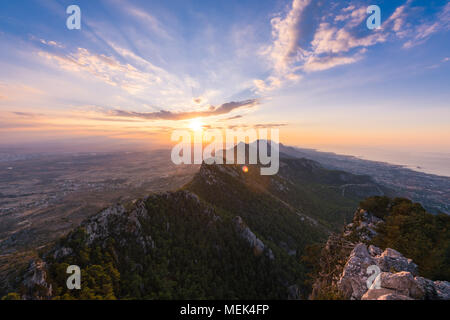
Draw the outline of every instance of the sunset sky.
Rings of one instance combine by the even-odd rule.
[[[450,2],[429,0],[345,1],[306,0],[270,1],[223,0],[195,1],[136,1],[102,0],[97,1],[1,0],[0,8],[0,145],[24,145],[46,143],[100,144],[104,147],[110,144],[156,146],[170,143],[170,133],[175,128],[190,128],[193,120],[214,128],[279,127],[282,142],[298,146],[322,148],[363,146],[441,152],[450,152]],[[75,3],[81,7],[81,30],[67,30],[66,7]],[[369,30],[366,25],[367,7],[373,3],[381,8],[381,29]]]

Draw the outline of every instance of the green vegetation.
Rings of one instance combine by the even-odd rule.
[[[342,298],[332,284],[342,268],[351,249],[348,239],[338,236],[331,237],[326,250],[320,244],[348,221],[361,198],[361,193],[372,192],[370,178],[324,169],[308,159],[287,159],[276,176],[260,176],[258,166],[249,166],[249,173],[243,174],[239,166],[204,166],[191,182],[180,191],[149,196],[144,200],[128,204],[122,209],[94,216],[61,240],[53,247],[42,252],[40,258],[46,262],[47,280],[52,286],[54,299],[287,299],[289,286],[298,286],[302,298],[308,297],[314,280],[321,274],[323,279],[312,295],[317,299],[338,299]],[[433,279],[449,280],[450,276],[450,216],[429,214],[419,205],[402,198],[372,197],[361,202],[360,206],[385,221],[379,228],[377,237],[372,241],[381,248],[392,247],[419,264],[421,275]],[[232,220],[239,215],[249,228],[267,247],[262,254],[257,252],[241,234]],[[26,295],[33,297],[45,297],[45,287],[25,288],[19,285],[5,292],[12,292],[3,299],[13,299]],[[68,290],[66,286],[67,275],[66,270],[69,265],[77,265],[82,269],[81,290]],[[370,186],[361,192],[345,186]]]
[[[248,175],[242,175],[239,166],[207,166],[185,187],[187,191],[151,196],[144,202],[145,214],[137,218],[133,216],[138,208],[134,205],[128,205],[125,213],[111,220],[106,227],[105,235],[90,242],[87,228],[89,221],[60,241],[56,248],[64,248],[71,253],[63,258],[55,258],[53,251],[44,253],[42,259],[47,262],[48,276],[53,288],[54,299],[285,299],[288,295],[288,287],[294,285],[298,287],[303,298],[307,297],[311,285],[308,281],[308,269],[300,259],[307,245],[324,241],[328,235],[328,226],[344,222],[342,210],[350,212],[357,203],[355,199],[342,196],[336,182],[328,176],[325,169],[319,169],[326,178],[313,179],[314,173],[308,173],[289,181],[280,176],[269,177],[253,174],[260,169],[252,166]],[[240,215],[250,229],[272,252],[276,259],[270,259],[267,250],[261,255],[255,255],[254,250],[236,229],[233,219]],[[73,264],[80,266],[82,273],[82,290],[68,290],[66,286],[66,267]],[[320,201],[320,196],[330,196],[330,201]],[[310,190],[314,186],[319,195]],[[280,189],[281,184],[289,187]]]
[[[404,198],[398,198],[392,199],[385,196],[374,196],[361,201],[360,208],[383,220],[377,227],[377,235],[365,244],[372,244],[383,249],[392,248],[398,251],[404,256],[413,260],[418,266],[420,276],[434,280],[450,280],[450,216],[444,214],[434,215],[426,212],[421,205]],[[301,261],[309,271],[310,282],[312,286],[312,292],[309,298],[317,300],[324,299],[331,300],[344,298],[339,292],[336,283],[341,274],[355,243],[362,241],[356,233],[352,236],[346,236],[342,233],[331,235],[325,245],[311,245],[307,247]],[[355,219],[358,220],[359,210],[355,213]]]
[[[382,218],[385,222],[378,227],[378,234],[371,242],[378,247],[385,248],[390,247],[400,252],[406,257],[411,258],[419,267],[419,272],[421,276],[435,280],[450,280],[450,216],[443,214],[434,215],[426,212],[422,206],[407,199],[401,198],[390,199],[385,197],[374,197],[366,200],[361,203],[362,208]]]
[[[19,294],[15,292],[11,292],[13,293],[8,293],[8,294],[1,298],[1,300],[21,300],[21,298],[20,294]]]
[[[130,220],[121,220],[115,221],[119,226],[120,233],[110,230],[113,234],[88,245],[88,235],[82,226],[61,241],[60,247],[69,248],[74,252],[63,259],[55,259],[50,255],[45,258],[49,266],[49,275],[54,291],[55,299],[271,299],[286,299],[287,293],[284,281],[294,284],[302,281],[303,270],[301,265],[278,248],[274,248],[274,253],[279,258],[275,261],[264,255],[257,256],[245,240],[236,232],[234,224],[231,219],[232,215],[223,211],[218,212],[185,192],[179,192],[166,196],[154,196],[145,201],[146,215],[139,218],[140,231],[128,229]],[[67,278],[66,267],[72,264],[79,265],[82,270],[82,290],[67,290],[65,283]],[[154,247],[148,250],[139,242],[142,237],[151,237],[148,243],[154,243]]]
[[[360,203],[360,207],[365,210],[377,217],[383,219],[389,214],[390,204],[391,206],[391,200],[389,197],[383,196],[377,196],[373,197],[370,197],[366,199]]]

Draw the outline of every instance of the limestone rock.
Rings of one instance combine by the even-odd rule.
[[[378,279],[380,287],[393,290],[405,296],[408,296],[414,299],[423,299],[425,295],[425,291],[423,289],[415,280],[411,273],[406,271],[394,273],[382,272],[375,281],[376,283]]]
[[[414,275],[417,275],[417,265],[410,259],[405,258],[402,254],[395,250],[388,247],[381,255],[374,258],[377,264],[382,271],[388,272],[392,272],[407,271]]]
[[[437,293],[438,299],[443,300],[450,300],[450,282],[446,281],[434,281],[435,288]]]
[[[383,295],[378,298],[377,300],[413,300],[413,299],[407,296],[402,295],[393,293],[391,293],[389,294]]]
[[[416,283],[421,289],[424,293],[424,297],[423,298],[427,300],[432,300],[439,299],[435,284],[433,281],[422,277],[415,277],[414,279]]]
[[[360,243],[353,248],[337,284],[339,291],[348,299],[375,300],[394,300],[403,299],[407,300],[412,299],[450,300],[450,283],[445,281],[432,281],[423,277],[415,276],[417,273],[417,265],[410,259],[406,258],[399,252],[390,248],[383,251],[372,245],[367,248],[366,244]],[[373,274],[367,269],[371,265],[374,271],[377,267],[380,272],[368,289],[367,279]]]
[[[32,260],[24,276],[23,284],[27,291],[23,298],[26,299],[47,299],[52,296],[52,285],[47,282],[46,262],[39,260]],[[33,292],[37,292],[38,293],[30,294]],[[38,288],[38,290],[34,289]]]
[[[327,288],[337,288],[345,299],[380,300],[409,300],[413,299],[450,300],[450,282],[444,281],[434,281],[418,276],[418,267],[413,261],[392,248],[386,248],[384,251],[373,245],[366,246],[376,234],[377,227],[384,222],[363,209],[358,209],[355,213],[352,223],[348,224],[345,228],[341,238],[345,240],[346,244],[340,244],[341,248],[352,250],[346,259],[343,268],[341,261],[336,268],[336,275],[327,271],[324,277],[332,274],[333,278],[324,278],[317,280],[313,287],[318,293],[322,283],[326,283]],[[330,238],[324,250],[331,252]]]
[[[371,245],[369,245],[368,250],[371,256],[377,256],[382,254],[382,250],[379,248],[375,246]]]
[[[395,291],[390,289],[382,288],[378,289],[370,289],[362,296],[361,300],[376,300],[383,296],[390,294],[395,294]]]
[[[246,240],[253,249],[255,256],[261,255],[266,249],[266,255],[273,261],[274,257],[272,250],[270,248],[266,248],[265,244],[253,233],[240,216],[236,216],[233,220],[234,223],[242,238]]]
[[[356,245],[351,254],[345,266],[341,277],[337,283],[338,288],[344,295],[347,299],[360,299],[368,289],[367,286],[367,278],[371,275],[367,274],[367,267],[375,264],[373,257],[369,253],[365,244],[359,243],[361,244]]]

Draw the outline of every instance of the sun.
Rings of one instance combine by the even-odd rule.
[[[199,119],[192,119],[189,124],[189,128],[194,131],[196,132],[204,130],[203,129],[204,123]]]

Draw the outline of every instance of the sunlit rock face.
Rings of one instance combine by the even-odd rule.
[[[245,223],[240,216],[236,216],[233,220],[237,229],[241,236],[241,237],[245,239],[253,249],[254,254],[257,256],[261,255],[266,249],[266,255],[273,261],[274,257],[272,250],[270,248],[266,248],[265,244],[259,239],[256,236]]]
[[[312,300],[322,292],[333,290],[338,293],[340,299],[363,300],[450,300],[450,283],[446,281],[434,281],[419,276],[419,270],[418,265],[398,251],[391,248],[382,249],[370,244],[372,239],[377,235],[377,228],[385,221],[362,209],[357,209],[354,215],[353,221],[345,227],[342,234],[331,236],[324,249],[329,256],[339,256],[339,263],[328,265],[328,278],[318,278],[313,286]]]
[[[450,283],[446,281],[433,281],[417,276],[417,265],[410,259],[405,258],[402,254],[395,250],[388,248],[381,253],[379,248],[371,246],[369,250],[365,244],[359,242],[352,251],[342,273],[337,285],[339,289],[347,299],[360,300],[392,300],[429,299],[446,300],[450,298]],[[366,272],[370,266],[376,266],[381,271],[373,281],[369,288],[367,283],[371,273]]]

